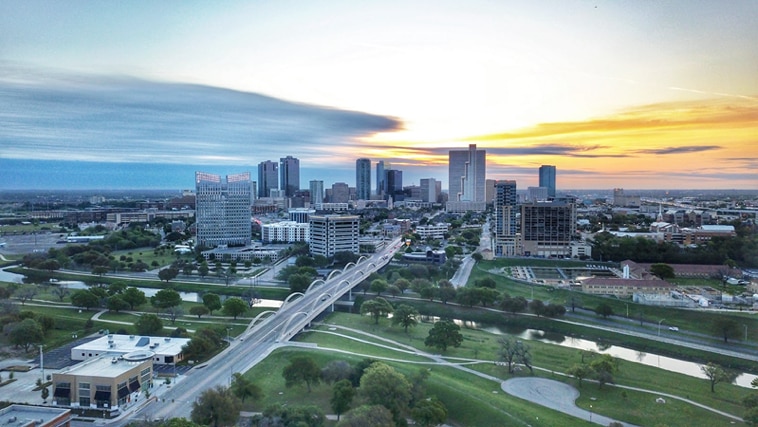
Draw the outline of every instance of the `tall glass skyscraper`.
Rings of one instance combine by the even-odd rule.
[[[468,150],[453,150],[449,151],[449,201],[457,201],[485,202],[486,160],[486,150],[477,150],[476,144],[470,144]]]
[[[270,197],[272,188],[274,190],[279,189],[278,180],[278,163],[268,160],[258,164],[258,197]]]
[[[196,209],[195,213],[197,229],[197,242],[199,246],[214,247],[221,245],[244,246],[250,245],[252,232],[251,227],[251,184],[249,172],[231,175],[222,178],[221,176],[202,172],[196,172]]]
[[[371,160],[367,158],[360,158],[356,160],[356,196],[358,200],[370,200],[371,196]]]
[[[316,204],[323,203],[324,199],[324,184],[322,180],[311,180],[309,184],[310,194],[310,202],[312,206]]]
[[[286,158],[280,158],[280,180],[281,190],[283,190],[285,197],[290,197],[294,196],[296,192],[300,190],[299,165],[299,159],[288,155]]]
[[[542,165],[539,169],[539,187],[545,187],[547,190],[547,196],[550,198],[555,198],[556,192],[556,166],[552,165]]]
[[[379,161],[376,165],[376,194],[379,196],[383,196],[386,191],[385,178],[385,161]]]

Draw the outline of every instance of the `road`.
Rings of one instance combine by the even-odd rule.
[[[158,419],[180,417],[190,418],[193,403],[204,390],[218,386],[229,386],[233,373],[246,371],[269,355],[281,343],[287,342],[325,310],[366,277],[389,262],[397,249],[402,246],[399,238],[392,241],[381,251],[355,265],[350,264],[339,274],[334,273],[325,281],[316,280],[304,295],[292,294],[277,311],[251,327],[230,344],[228,348],[203,365],[196,366],[176,382],[159,397],[159,404],[155,400],[131,413],[129,417],[118,420],[114,425],[126,424],[129,418]]]

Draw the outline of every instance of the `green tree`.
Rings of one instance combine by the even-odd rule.
[[[723,337],[724,343],[727,343],[729,338],[733,338],[738,337],[740,332],[739,325],[737,321],[733,319],[725,317],[717,317],[713,322],[712,327],[714,332],[719,336]]]
[[[232,297],[224,301],[223,306],[223,312],[225,315],[232,316],[236,320],[238,316],[243,314],[247,311],[248,307],[247,303],[241,299],[236,297]]]
[[[253,419],[253,423],[258,426],[283,427],[322,427],[325,423],[326,418],[322,411],[319,407],[312,405],[289,405],[275,404],[266,407],[261,415]]]
[[[289,276],[287,280],[289,286],[292,293],[297,292],[305,292],[312,281],[313,280],[312,276],[307,274],[296,273]]]
[[[304,382],[306,384],[308,392],[311,393],[311,385],[315,385],[319,384],[321,377],[321,371],[316,362],[311,357],[305,356],[296,356],[291,359],[289,364],[283,370],[282,374],[285,379],[285,384],[288,388]]]
[[[332,395],[330,400],[331,408],[337,415],[337,420],[339,421],[341,415],[349,409],[355,395],[355,390],[348,379],[344,379],[335,383],[332,389]]]
[[[162,331],[163,327],[163,324],[160,318],[154,314],[143,314],[135,323],[135,327],[139,335],[155,335]]]
[[[544,315],[545,313],[545,305],[543,301],[539,299],[534,299],[528,303],[528,307],[533,313],[539,317]]]
[[[182,304],[181,296],[178,292],[172,289],[160,289],[155,295],[150,298],[151,304],[155,307],[161,309],[166,309],[172,307],[178,306]]]
[[[37,345],[42,343],[44,339],[44,334],[42,328],[36,320],[29,318],[27,318],[13,325],[9,334],[10,342],[17,347],[23,346],[24,351],[28,351],[29,347],[33,345]]]
[[[500,345],[499,354],[500,360],[506,363],[508,368],[508,372],[512,374],[514,371],[515,364],[520,363],[533,371],[531,364],[531,354],[527,345],[523,341],[518,340],[511,336],[503,336],[498,341]]]
[[[572,376],[577,379],[580,387],[582,386],[583,379],[584,379],[592,375],[592,371],[590,367],[583,363],[578,363],[571,366],[566,372],[566,374]]]
[[[91,308],[98,307],[100,303],[99,298],[89,290],[77,290],[72,293],[71,297],[71,301],[73,305],[78,307],[82,307],[88,310]]]
[[[144,292],[140,290],[135,287],[129,287],[124,290],[122,295],[122,299],[129,304],[130,311],[143,304],[147,303],[147,299]]]
[[[239,399],[227,388],[219,386],[204,391],[192,405],[191,420],[198,424],[215,427],[236,425],[242,405]]]
[[[424,342],[425,345],[429,347],[434,347],[444,352],[448,346],[459,347],[463,341],[463,337],[460,331],[460,327],[451,321],[443,321],[445,320],[436,322],[429,332]]]
[[[161,281],[170,282],[168,281],[172,280],[178,276],[179,271],[172,267],[162,269],[158,272],[158,276]]]
[[[47,386],[46,385],[41,388],[41,397],[44,403],[45,401],[46,403],[48,396],[49,398],[49,390]]]
[[[212,315],[213,311],[217,310],[222,308],[221,300],[218,294],[210,293],[205,293],[202,298],[204,307],[208,308],[210,314]]]
[[[198,274],[203,278],[207,276],[210,270],[207,261],[204,261],[199,265],[198,270]]]
[[[197,316],[199,320],[203,315],[208,315],[209,311],[206,306],[198,305],[196,306],[192,306],[189,310],[189,314]]]
[[[406,333],[408,332],[408,328],[414,326],[418,324],[418,318],[419,314],[417,310],[413,307],[409,305],[405,304],[401,304],[393,311],[393,316],[391,321],[393,325],[400,325],[404,327]]]
[[[445,422],[448,414],[446,407],[441,401],[435,398],[430,398],[419,401],[411,410],[411,418],[419,425],[423,427],[429,427],[436,426]]]
[[[394,311],[390,303],[386,299],[379,297],[363,302],[361,305],[360,311],[362,315],[370,314],[374,319],[377,325],[380,317],[386,317]]]
[[[403,414],[407,411],[409,402],[411,397],[411,385],[403,375],[395,371],[392,367],[381,362],[375,362],[366,369],[360,381],[360,386],[359,391],[369,404],[381,405],[390,410],[396,422],[403,420]]]
[[[124,301],[123,297],[119,295],[113,295],[107,299],[107,307],[109,311],[113,311],[117,312],[128,309],[131,306],[125,301]]]
[[[596,314],[605,318],[609,317],[609,316],[613,315],[613,309],[609,304],[605,303],[600,303],[596,308],[595,310]]]
[[[348,411],[336,427],[395,427],[396,425],[392,414],[388,409],[381,405],[363,405]]]
[[[589,365],[592,370],[594,377],[598,382],[600,389],[605,383],[614,383],[614,376],[618,371],[618,360],[609,354],[602,354],[592,360]]]
[[[650,272],[654,275],[662,279],[675,278],[674,268],[669,265],[664,263],[655,263],[650,266]]]
[[[722,382],[730,384],[734,382],[738,374],[731,370],[722,367],[711,362],[706,363],[708,364],[701,366],[701,370],[708,380],[709,380],[711,392],[715,392],[715,385]]]
[[[321,371],[321,377],[324,382],[328,384],[332,384],[344,379],[350,379],[354,372],[353,367],[347,362],[343,360],[332,360],[326,364],[326,365]]]
[[[388,286],[387,282],[384,280],[380,279],[376,279],[371,282],[370,289],[370,291],[375,292],[376,292],[377,296],[378,296],[383,292],[387,290]]]
[[[500,308],[504,311],[514,314],[519,312],[523,312],[527,308],[528,304],[527,300],[523,297],[519,296],[515,297],[505,296],[500,303]]]
[[[248,398],[258,401],[263,397],[263,393],[260,387],[259,387],[243,375],[240,373],[234,373],[231,386],[232,393],[243,402]]]

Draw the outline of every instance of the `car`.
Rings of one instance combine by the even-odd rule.
[[[679,331],[679,328],[675,326],[670,326],[668,329],[671,331]]]

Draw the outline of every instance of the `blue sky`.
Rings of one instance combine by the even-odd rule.
[[[116,1],[0,1],[0,188],[90,188],[191,188],[194,170],[210,170],[224,174],[255,170],[259,162],[292,155],[301,159],[303,188],[311,178],[354,183],[356,157],[384,160],[403,170],[406,185],[426,176],[447,180],[447,150],[475,143],[488,151],[488,178],[518,180],[520,188],[536,184],[536,171],[540,164],[557,164],[559,188],[757,188],[758,82],[758,3],[752,0],[639,2],[635,1],[364,1]]]

